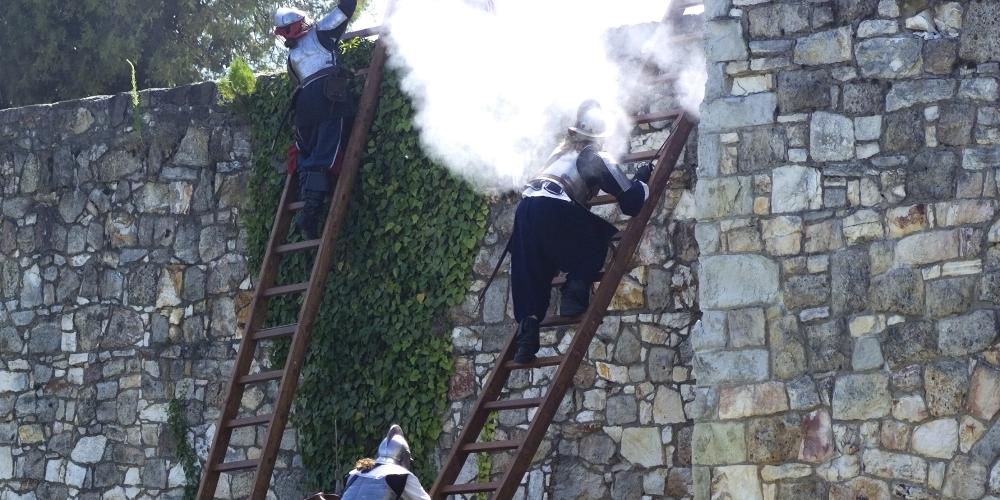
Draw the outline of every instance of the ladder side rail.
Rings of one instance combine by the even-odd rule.
[[[251,317],[245,327],[223,406],[205,465],[203,474],[197,497],[202,500],[207,500],[214,497],[220,473],[215,469],[225,458],[233,429],[224,426],[226,421],[233,418],[238,410],[242,399],[243,387],[238,381],[241,376],[249,371],[253,359],[256,343],[251,334],[258,329],[265,319],[263,313],[267,299],[262,293],[272,286],[277,273],[279,257],[273,251],[287,233],[291,220],[291,215],[286,207],[297,183],[292,176],[286,176],[286,180],[275,216],[266,251],[261,263],[258,281],[251,304]]]
[[[251,499],[263,499],[266,494],[280,444],[296,389],[312,327],[322,299],[335,247],[349,207],[350,195],[362,163],[368,140],[368,134],[375,117],[386,57],[386,43],[380,38],[375,49],[359,102],[358,113],[354,122],[345,153],[344,164],[332,196],[323,234],[323,242],[314,263],[307,292],[299,316],[299,326],[286,359],[285,372],[279,387],[278,398],[262,452]]]
[[[629,269],[633,255],[640,242],[649,219],[657,208],[693,125],[686,114],[680,117],[674,125],[655,170],[649,197],[638,216],[631,219],[619,247],[619,253],[611,264],[578,328],[562,363],[557,370],[543,403],[536,411],[522,444],[503,477],[500,488],[494,494],[494,499],[507,499],[513,496],[559,406],[579,367],[617,289],[621,279]]]

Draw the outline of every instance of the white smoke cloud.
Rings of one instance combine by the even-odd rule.
[[[401,70],[403,90],[413,98],[417,111],[416,119],[425,149],[436,159],[481,189],[504,191],[519,188],[529,176],[536,174],[585,99],[598,99],[620,122],[610,148],[622,151],[629,131],[627,113],[651,91],[648,84],[637,83],[639,62],[648,55],[658,67],[681,74],[684,82],[692,91],[683,100],[696,113],[704,82],[704,60],[686,61],[691,51],[665,46],[670,34],[658,23],[668,9],[669,0],[494,0],[427,0],[420,2],[398,2],[390,18],[390,64]],[[646,29],[609,33],[611,28],[652,22]]]

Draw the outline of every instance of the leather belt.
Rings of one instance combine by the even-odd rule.
[[[299,85],[300,88],[304,87],[313,82],[319,79],[329,75],[335,74],[337,71],[337,66],[329,66],[331,67],[324,68],[310,75],[302,81]]]
[[[544,190],[545,191],[556,196],[561,196],[567,193],[566,192],[562,185],[553,180],[545,179],[534,179],[528,183],[528,187],[536,191]]]

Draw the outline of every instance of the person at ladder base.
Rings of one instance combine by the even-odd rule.
[[[585,204],[601,190],[615,197],[623,213],[630,216],[638,214],[649,194],[648,182],[652,170],[649,164],[641,166],[632,180],[628,179],[610,155],[602,150],[602,141],[610,135],[607,115],[596,101],[586,101],[578,109],[576,124],[568,129],[567,137],[551,156],[545,169],[526,186],[516,212],[510,245],[512,290],[515,319],[518,323],[514,362],[525,363],[533,361],[539,348],[539,324],[548,309],[552,279],[561,271],[568,273],[566,282],[561,289],[559,312],[560,316],[576,316],[585,312],[589,304],[591,286],[596,279],[605,260],[611,239],[618,232],[616,227],[591,212]]]
[[[430,496],[425,491],[416,476],[409,472],[411,457],[409,446],[403,435],[402,430],[398,425],[392,425],[378,448],[375,460],[365,459],[359,460],[356,468],[349,473],[341,500],[430,500]]]
[[[302,10],[283,6],[275,11],[273,33],[282,40],[289,51],[287,63],[289,72],[298,83],[291,105],[294,112],[295,144],[290,154],[290,173],[295,169],[299,179],[300,199],[305,204],[297,219],[297,225],[307,239],[319,238],[318,226],[321,206],[326,195],[330,190],[329,172],[336,176],[338,172],[341,141],[345,128],[345,117],[350,114],[348,102],[348,81],[338,68],[336,58],[339,43],[356,8],[357,0],[341,0],[336,8],[314,23]]]

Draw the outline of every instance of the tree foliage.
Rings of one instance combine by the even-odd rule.
[[[189,83],[220,75],[234,57],[240,56],[256,69],[274,68],[282,55],[274,46],[270,32],[273,9],[286,2],[271,0],[4,0],[0,23],[0,107],[50,102],[94,95],[121,92],[129,89],[130,70],[126,58],[135,63],[139,88],[163,87]],[[337,3],[332,0],[293,0],[289,3],[319,15]]]

